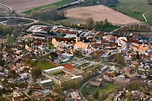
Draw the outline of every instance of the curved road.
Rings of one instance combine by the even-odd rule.
[[[12,8],[2,3],[0,3],[0,5],[7,7],[9,10],[10,8],[10,12],[7,14],[10,15],[11,14],[13,10],[12,9]]]
[[[0,18],[4,18],[8,19],[13,18],[18,18],[28,20],[34,21],[33,22],[26,24],[23,25],[28,25],[33,24],[38,22],[39,21],[31,18],[21,17],[0,17]],[[19,26],[19,24],[17,25],[12,25],[13,26]],[[3,24],[6,24],[4,23],[0,22]],[[10,26],[11,26],[11,25],[10,25]]]
[[[82,98],[82,101],[89,101],[83,96],[82,92],[82,89],[92,80],[96,78],[100,75],[101,75],[106,71],[108,70],[109,69],[105,70],[100,74],[90,79],[81,86],[79,90],[81,98]]]
[[[94,79],[99,76],[98,74],[96,77],[92,78],[86,82],[81,86],[79,90],[81,98],[82,98],[82,101],[89,101],[83,96],[82,91],[82,90],[89,82],[90,81]]]
[[[148,21],[145,15],[149,13],[152,13],[152,11],[148,11],[148,12],[143,13],[143,15],[142,15],[146,23],[148,22]]]
[[[82,98],[82,101],[89,101],[83,96],[82,91],[82,90],[88,83],[88,82],[96,78],[97,76],[93,78],[92,78],[86,82],[81,86],[79,90],[81,98]]]

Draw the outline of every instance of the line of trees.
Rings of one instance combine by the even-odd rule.
[[[152,5],[152,0],[148,0],[148,4]]]
[[[52,9],[50,10],[43,9],[36,11],[32,11],[32,14],[31,12],[30,17],[40,20],[51,21],[56,20],[60,20],[66,18],[65,16],[66,12],[62,10]]]
[[[0,36],[6,36],[8,34],[13,34],[15,38],[16,37],[17,37],[18,34],[23,30],[25,26],[20,26],[14,27],[16,26],[3,25],[0,24]]]
[[[86,19],[86,24],[82,25],[85,29],[91,30],[102,31],[106,29],[108,27],[112,27],[113,25],[109,23],[107,19],[106,18],[103,22],[102,20],[100,21],[95,21],[91,18],[87,18],[89,19]]]
[[[112,32],[119,36],[123,36],[123,35],[128,33],[129,32],[150,32],[151,30],[151,26],[147,24],[135,24],[131,25],[125,26],[114,32]]]
[[[81,4],[85,5],[98,4],[109,5],[107,6],[112,5],[119,3],[119,1],[117,0],[86,0]]]

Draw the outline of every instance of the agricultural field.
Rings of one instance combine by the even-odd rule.
[[[146,16],[147,20],[148,23],[152,24],[152,12],[151,14],[147,14]]]
[[[1,16],[6,15],[8,15],[11,11],[11,9],[4,5],[0,3],[0,14]]]
[[[1,38],[0,39],[0,44],[3,43],[7,42],[7,39]]]
[[[90,6],[82,7],[71,8],[66,10],[66,17],[78,19],[87,19],[88,17],[92,17],[95,21],[99,21],[103,20],[108,19],[109,22],[113,24],[119,25],[128,24],[135,23],[139,23],[139,21],[123,14],[112,9],[102,5],[98,5],[94,6]]]
[[[134,18],[138,19],[142,21],[144,21],[144,17],[143,19],[142,14],[144,13],[152,10],[152,5],[147,4],[147,0],[118,0],[121,2],[113,7],[112,8],[124,13]],[[148,17],[148,23],[152,24],[152,16],[151,18],[148,16],[151,16],[152,14],[150,15],[145,17]]]
[[[46,5],[55,3],[61,1],[59,0],[0,0],[0,2],[5,4],[9,6],[13,9],[18,12],[22,12],[33,9],[39,7]]]

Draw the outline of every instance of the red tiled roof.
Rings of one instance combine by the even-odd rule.
[[[39,41],[37,42],[33,42],[34,47],[35,46],[40,45],[43,43]]]
[[[138,49],[139,50],[143,52],[146,52],[149,47],[142,45],[140,45]]]
[[[73,65],[69,64],[64,64],[63,67],[67,68],[65,69],[70,69],[70,70],[75,68]]]
[[[88,48],[89,45],[80,41],[78,42],[76,42],[75,46],[77,46],[79,48],[84,48],[82,49],[87,48]]]
[[[68,34],[76,34],[76,31],[72,31],[65,29],[67,30],[58,29],[56,30],[55,31],[55,32]]]
[[[106,44],[110,42],[107,40],[102,40],[101,44],[102,43]]]

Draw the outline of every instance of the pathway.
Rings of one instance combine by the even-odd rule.
[[[148,22],[148,21],[145,15],[149,13],[152,13],[152,11],[149,11],[142,14],[142,15],[146,23]]]

